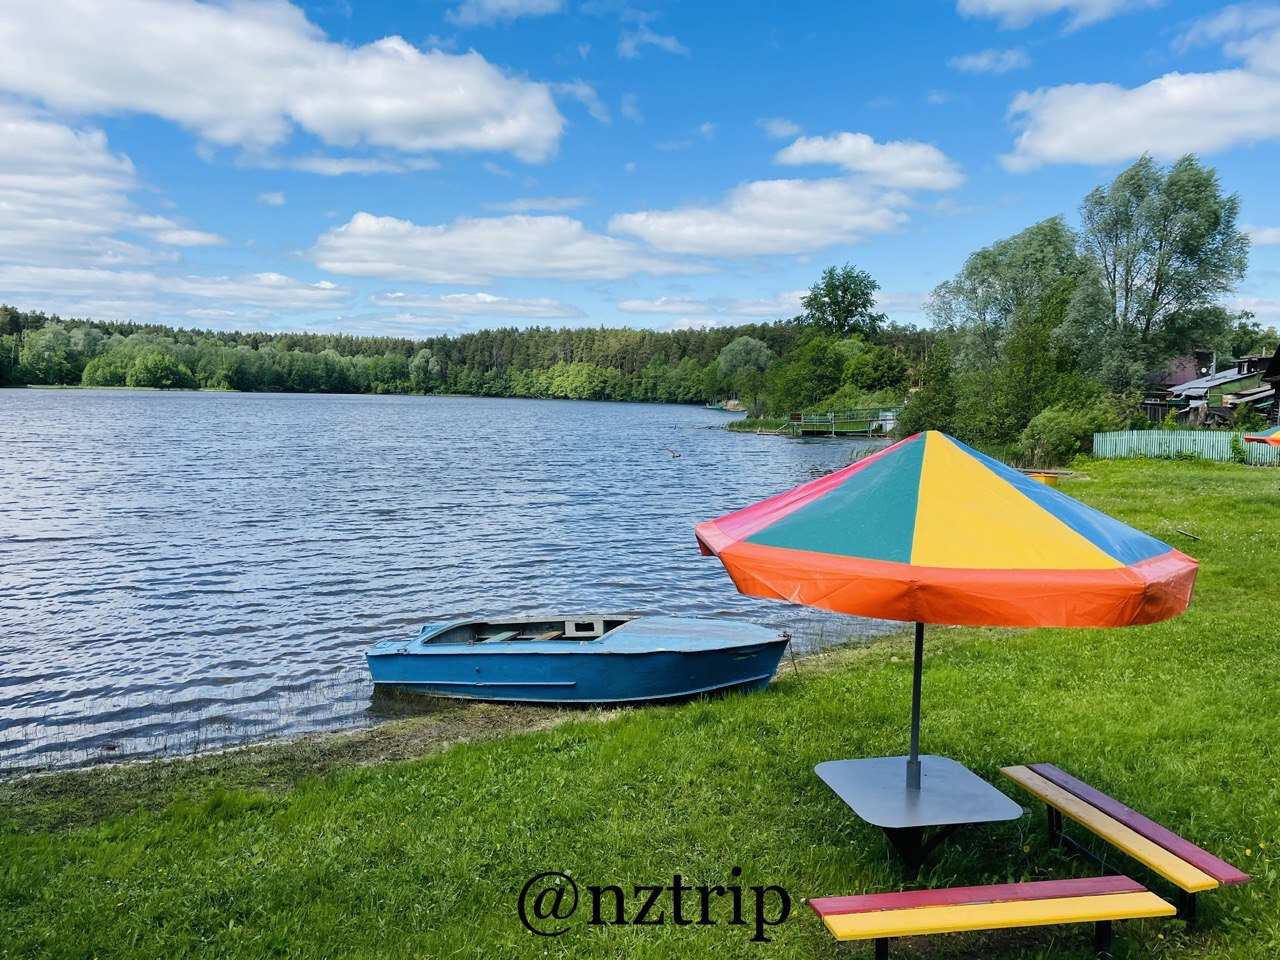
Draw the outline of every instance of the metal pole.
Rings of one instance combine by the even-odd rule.
[[[910,749],[906,772],[907,789],[916,790],[921,789],[921,767],[919,757],[919,743],[924,633],[924,623],[915,622],[915,642],[910,739]]]

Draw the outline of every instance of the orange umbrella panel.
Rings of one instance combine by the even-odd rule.
[[[1156,622],[1179,614],[1189,605],[1197,562],[1167,545],[936,431],[912,436],[843,470],[696,528],[703,552],[718,555],[741,592],[864,616],[906,621],[997,626],[1117,626]]]

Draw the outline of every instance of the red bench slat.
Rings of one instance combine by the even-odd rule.
[[[1031,770],[1133,830],[1222,883],[1227,885],[1248,883],[1251,877],[1240,870],[1069,774],[1052,764],[1030,764]]]
[[[1125,876],[1024,882],[986,886],[962,887],[811,899],[808,904],[820,917],[932,906],[944,906],[1075,897],[1121,893],[1145,892],[1146,888]]]

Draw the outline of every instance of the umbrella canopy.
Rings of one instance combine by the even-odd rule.
[[[1276,426],[1253,434],[1246,434],[1244,438],[1246,442],[1252,442],[1265,444],[1275,446],[1280,446],[1280,426]]]
[[[937,431],[917,434],[837,472],[695,528],[703,553],[718,555],[741,592],[869,617],[930,623],[997,626],[1119,626],[1158,622],[1183,612],[1189,604],[1198,563],[1161,541],[1111,518]]]

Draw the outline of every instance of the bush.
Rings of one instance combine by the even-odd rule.
[[[1103,398],[1086,407],[1074,407],[1062,404],[1045,409],[1034,417],[1022,433],[1019,444],[1022,455],[1033,464],[1047,466],[1062,463],[1080,453],[1091,451],[1093,433],[1117,429],[1122,425],[1122,419],[1111,398]]]
[[[169,355],[156,351],[149,351],[139,355],[129,367],[126,377],[126,385],[132,387],[147,387],[159,389],[193,389],[197,386],[194,376],[188,368]]]
[[[84,370],[81,381],[82,386],[91,387],[121,387],[126,385],[129,364],[127,359],[106,353],[89,361]]]

